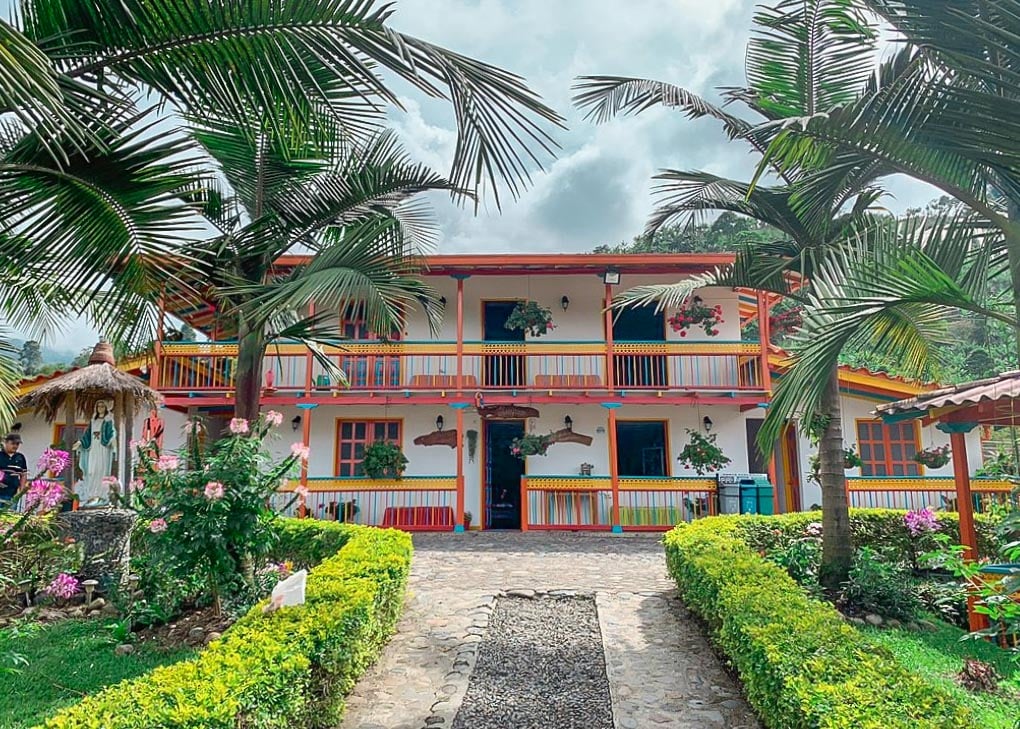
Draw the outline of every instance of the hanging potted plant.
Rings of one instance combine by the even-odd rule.
[[[552,319],[551,311],[534,301],[519,301],[505,323],[505,328],[512,331],[523,331],[534,337],[539,337],[551,331],[555,326]]]
[[[467,447],[468,463],[474,463],[477,449],[478,437],[478,431],[473,429],[465,430],[465,438]]]
[[[362,465],[365,474],[374,479],[389,477],[396,479],[400,479],[406,467],[408,460],[404,455],[400,447],[390,442],[377,441],[368,445],[365,449]]]
[[[689,441],[679,455],[678,460],[685,469],[693,470],[699,475],[718,471],[731,462],[730,458],[726,456],[716,442],[716,434],[704,435],[698,431],[687,429]]]
[[[521,437],[513,440],[510,447],[511,453],[522,460],[528,456],[533,455],[546,455],[550,442],[550,436],[546,435],[525,434]]]
[[[694,296],[679,309],[668,321],[673,331],[679,332],[681,337],[685,337],[689,328],[697,326],[702,327],[708,336],[717,336],[719,332],[718,325],[723,323],[721,304],[710,308],[699,296]]]
[[[920,451],[915,454],[913,460],[918,463],[928,468],[938,469],[943,467],[949,463],[951,456],[951,446],[947,444],[942,446],[925,449]]]

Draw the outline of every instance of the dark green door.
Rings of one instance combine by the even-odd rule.
[[[524,473],[524,461],[513,455],[510,450],[512,441],[525,434],[524,421],[485,421],[486,435],[486,527],[493,529],[520,529],[521,513],[520,491],[521,477]]]

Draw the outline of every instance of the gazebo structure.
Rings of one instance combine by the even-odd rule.
[[[978,555],[978,545],[974,521],[974,505],[968,463],[965,434],[980,425],[993,426],[1020,426],[1020,371],[1012,371],[990,378],[939,389],[899,401],[878,406],[875,412],[887,423],[922,418],[935,422],[938,429],[949,434],[953,461],[961,544],[968,548],[970,558],[992,555]],[[969,610],[972,631],[986,627],[984,617]]]
[[[64,445],[70,451],[75,441],[75,423],[79,414],[90,418],[98,402],[112,400],[114,404],[112,412],[117,425],[117,476],[126,491],[131,479],[130,441],[132,437],[134,416],[141,408],[156,409],[162,402],[162,396],[136,378],[117,369],[112,347],[108,342],[100,341],[95,347],[86,366],[72,370],[43,384],[24,397],[19,405],[45,417],[48,423],[55,422],[61,412],[65,415]],[[74,486],[74,465],[65,472],[65,484],[69,490]]]

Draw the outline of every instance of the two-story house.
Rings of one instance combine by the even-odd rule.
[[[768,475],[769,485],[754,490],[753,508],[786,512],[820,502],[818,487],[810,481],[810,446],[795,422],[769,457],[761,457],[754,443],[770,397],[773,377],[782,377],[783,355],[762,344],[768,332],[768,298],[754,292],[710,287],[699,292],[705,306],[721,308],[720,321],[711,329],[670,325],[675,312],[648,308],[609,313],[606,305],[618,292],[644,284],[673,282],[730,261],[729,254],[639,255],[549,254],[545,255],[440,255],[428,259],[427,281],[441,295],[442,323],[438,333],[431,332],[423,312],[411,312],[403,329],[380,340],[354,317],[334,312],[347,339],[324,351],[346,377],[346,384],[322,366],[302,344],[275,342],[266,353],[262,407],[284,413],[286,436],[277,446],[282,454],[297,439],[311,447],[307,472],[287,488],[303,484],[310,490],[302,511],[310,516],[423,529],[445,529],[478,528],[659,529],[726,508],[717,493],[717,474],[685,470],[675,460],[693,432],[712,436],[729,461],[724,473]],[[932,427],[915,424],[885,425],[871,416],[875,404],[919,393],[925,386],[846,367],[842,375],[847,443],[857,446],[865,463],[849,481],[855,505],[920,505],[952,494],[951,465],[927,473],[912,458],[919,449],[949,441]],[[178,447],[185,416],[201,415],[213,435],[224,427],[233,409],[236,343],[219,339],[214,307],[168,298],[165,310],[209,336],[210,342],[160,342],[144,374],[164,396],[165,448]],[[409,462],[402,478],[371,479],[361,467],[365,446],[380,439],[400,445]],[[520,301],[532,301],[552,311],[554,327],[537,337],[505,325]],[[516,456],[511,445],[525,434],[552,435],[546,455]],[[60,432],[36,438],[25,432],[29,453],[60,439]],[[747,342],[741,334],[749,322],[758,322],[758,338]],[[285,257],[280,267],[300,264],[301,258]]]

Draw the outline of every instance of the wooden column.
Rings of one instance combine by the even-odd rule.
[[[936,426],[939,430],[949,433],[952,456],[959,522],[960,544],[967,548],[966,559],[975,560],[979,558],[978,545],[973,512],[973,503],[966,443],[966,434],[975,427],[977,423],[943,422]],[[987,617],[975,612],[974,607],[977,598],[971,595],[968,599],[968,621],[971,632],[989,627]]]
[[[316,408],[316,403],[298,407],[303,410],[302,425],[302,443],[306,448],[310,448],[311,422],[311,418],[312,410]],[[309,460],[305,460],[301,463],[300,480],[300,486],[307,488],[309,473]],[[307,518],[307,509],[306,500],[303,495],[299,500],[298,513],[298,518]]]
[[[64,447],[70,455],[70,463],[64,475],[64,482],[68,493],[73,493],[73,486],[75,482],[77,455],[73,448],[75,441],[74,433],[76,420],[76,394],[72,391],[67,393],[65,401],[65,428],[63,442]]]
[[[616,427],[616,409],[620,407],[620,403],[603,403],[603,407],[608,408],[608,422],[609,464],[612,495],[611,528],[614,533],[619,533],[623,531],[620,522],[619,478],[617,457],[618,449]]]
[[[760,348],[761,386],[767,396],[771,398],[771,376],[768,358],[770,338],[769,309],[766,292],[758,291],[757,296],[757,302]]]
[[[611,308],[613,297],[611,284],[605,284],[604,304],[605,308],[604,320],[606,348],[606,354],[605,358],[607,390],[612,393],[615,388],[614,356],[613,351],[614,344],[613,333],[613,316]]]
[[[115,424],[114,447],[116,451],[116,467],[114,475],[120,483],[121,488],[123,488],[125,478],[124,477],[125,468],[124,437],[126,424],[124,402],[125,397],[122,393],[118,393],[114,397],[113,415]]]
[[[464,522],[465,500],[464,448],[464,407],[456,407],[456,428],[457,432],[456,451],[457,466],[456,471],[456,497],[455,532],[465,532]]]
[[[463,372],[464,334],[464,280],[468,277],[462,274],[458,274],[454,276],[457,282],[456,302],[457,310],[456,335],[456,378],[458,394],[462,394],[464,373]]]

